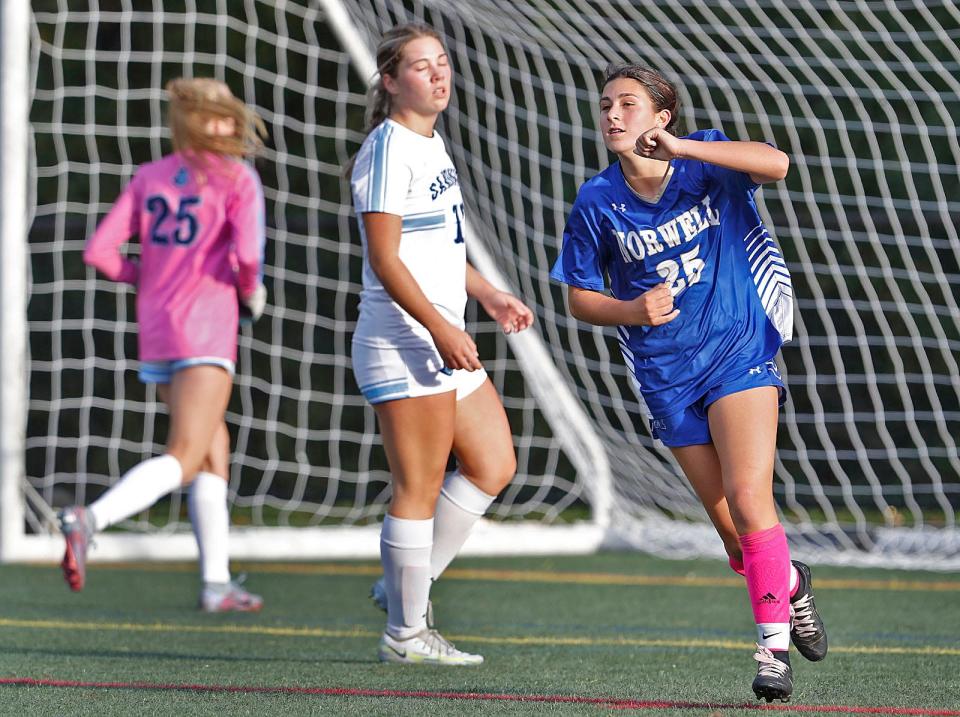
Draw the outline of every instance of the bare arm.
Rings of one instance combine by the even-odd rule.
[[[392,298],[417,321],[429,331],[447,368],[474,370],[482,368],[475,344],[468,334],[446,320],[426,297],[415,279],[401,260],[399,254],[402,225],[402,216],[376,212],[369,212],[362,215],[365,230],[370,266]]]
[[[572,286],[568,286],[568,301],[572,315],[579,320],[596,325],[619,325],[626,326],[635,325],[658,326],[673,320],[679,313],[679,309],[674,308],[672,295],[666,284],[661,284],[629,301],[620,300],[602,293]]]
[[[533,322],[533,314],[521,301],[508,292],[500,291],[491,284],[473,267],[468,262],[466,278],[466,289],[468,296],[476,299],[483,307],[487,314],[497,322],[505,333],[518,332],[531,326]]]
[[[786,176],[789,166],[789,157],[782,151],[762,142],[746,141],[702,141],[677,138],[661,128],[654,128],[642,134],[638,139],[635,152],[640,156],[664,160],[675,158],[685,158],[698,160],[748,174],[755,183],[762,184],[779,181]]]

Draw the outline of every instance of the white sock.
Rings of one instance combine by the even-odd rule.
[[[200,471],[196,476],[190,487],[188,498],[188,511],[199,550],[199,559],[202,579],[205,584],[210,583],[224,584],[230,582],[229,561],[229,514],[227,504],[228,485],[226,481],[216,474]]]
[[[459,551],[474,525],[485,513],[496,497],[485,493],[465,477],[458,470],[448,475],[444,482],[437,504],[434,519],[433,546],[431,557],[431,575],[433,580],[437,579],[447,567]]]
[[[380,547],[389,607],[387,629],[396,639],[407,639],[426,628],[426,615],[431,583],[430,574],[430,561],[434,519],[418,520],[401,519],[387,514],[384,519],[381,534]]]
[[[165,455],[143,461],[131,469],[103,495],[90,506],[88,510],[93,519],[93,530],[101,530],[150,507],[161,498],[180,487],[182,480],[182,470],[179,461],[171,455]]]
[[[776,651],[785,651],[789,649],[790,641],[790,623],[757,623],[757,644],[768,649]]]

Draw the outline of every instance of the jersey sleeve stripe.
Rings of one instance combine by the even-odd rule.
[[[379,211],[386,205],[387,169],[390,142],[394,129],[385,123],[379,128],[378,133],[373,141],[372,156],[370,171],[370,177],[368,185],[367,211]]]
[[[408,233],[418,231],[437,229],[445,225],[446,219],[442,213],[434,216],[424,216],[416,217],[414,216],[404,217],[402,221],[402,233]]]
[[[440,217],[446,216],[443,210],[434,211],[411,213],[404,216],[415,219],[419,218]]]

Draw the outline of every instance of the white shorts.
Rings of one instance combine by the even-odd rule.
[[[408,348],[378,348],[352,342],[352,361],[354,374],[363,395],[372,405],[388,401],[456,391],[456,400],[461,400],[475,391],[486,381],[487,375],[483,369],[473,371],[449,369],[443,366],[442,359],[434,347],[426,344],[422,347]]]
[[[138,377],[141,382],[148,383],[169,384],[173,374],[182,369],[200,365],[213,365],[225,369],[232,378],[236,370],[234,362],[228,359],[217,357],[196,357],[185,359],[152,361],[140,362]]]

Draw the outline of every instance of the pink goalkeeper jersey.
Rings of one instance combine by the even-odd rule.
[[[197,182],[197,172],[178,152],[142,166],[86,243],[83,260],[112,280],[128,282],[137,286],[137,316],[139,327],[139,359],[145,361],[216,357],[237,361],[238,296],[249,297],[261,280],[265,233],[264,201],[261,183],[255,169],[243,162],[207,153],[201,181]],[[140,265],[122,256],[119,247],[135,234],[140,236]]]

